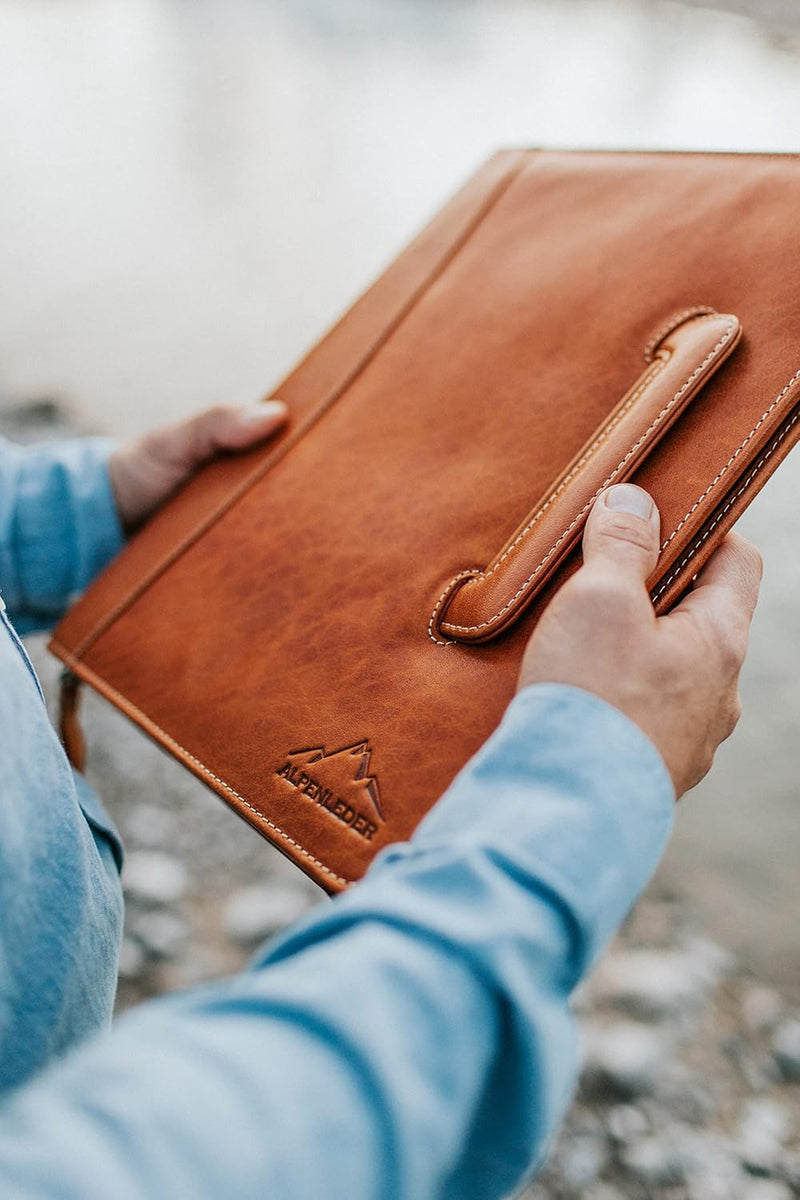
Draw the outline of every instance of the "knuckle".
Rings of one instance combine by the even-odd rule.
[[[734,608],[727,607],[723,612],[709,615],[698,625],[697,630],[700,637],[700,646],[707,657],[706,661],[711,668],[716,670],[728,679],[738,676],[746,656],[748,641],[749,624],[745,615]]]
[[[631,514],[613,510],[606,512],[600,532],[600,538],[616,543],[621,542],[626,543],[642,551],[651,551],[653,544],[653,530],[650,524]]]
[[[230,408],[226,405],[222,403],[216,403],[209,408],[205,414],[206,419],[216,424],[228,419],[230,415]]]
[[[747,642],[746,634],[736,622],[729,622],[718,634],[718,645],[720,661],[724,671],[732,675],[738,675],[743,665],[746,656]]]
[[[715,740],[718,745],[731,736],[739,721],[742,711],[742,702],[738,690],[727,697],[726,701],[721,707],[715,728],[717,735]]]
[[[597,616],[607,618],[614,613],[626,614],[630,612],[634,601],[630,584],[623,576],[612,571],[585,568],[576,575],[571,582],[575,599],[590,606]]]

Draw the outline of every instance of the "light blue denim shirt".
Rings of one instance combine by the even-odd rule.
[[[82,778],[72,773],[47,716],[37,679],[13,626],[26,632],[47,626],[121,547],[122,537],[107,476],[108,441],[88,440],[49,447],[23,449],[0,440],[0,685],[0,1094],[16,1086],[87,1034],[108,1023],[116,987],[116,968],[122,913],[118,866],[120,845],[112,825]]]
[[[361,884],[319,909],[260,954],[247,972],[231,979],[143,1005],[104,1033],[65,1055],[67,1049],[107,1021],[119,926],[113,835],[102,816],[84,821],[86,806],[46,720],[36,683],[8,623],[2,641],[2,827],[0,831],[0,1074],[7,1088],[0,1109],[0,1196],[7,1200],[59,1197],[84,1200],[241,1200],[267,1196],[283,1200],[486,1200],[505,1195],[533,1171],[570,1097],[576,1070],[576,1043],[568,998],[648,881],[670,832],[674,795],[666,769],[650,741],[618,711],[578,689],[543,684],[525,690],[512,702],[498,731],[461,773],[409,843],[385,850]],[[86,446],[0,467],[3,472],[1,578],[14,613],[28,622],[55,615],[68,594],[83,585],[120,542],[100,448]]]

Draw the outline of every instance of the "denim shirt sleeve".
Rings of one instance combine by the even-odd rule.
[[[272,1196],[287,1200],[498,1200],[533,1171],[571,1095],[577,1052],[568,998],[644,886],[658,861],[671,827],[674,794],[665,767],[649,740],[619,712],[578,689],[546,685],[526,689],[511,705],[498,731],[464,770],[409,843],[385,850],[362,883],[316,912],[261,953],[249,971],[231,980],[146,1004],[119,1022],[116,1031],[10,1098],[0,1115],[0,1194],[12,1198],[189,1196],[212,1200]]]
[[[61,615],[72,597],[85,588],[122,547],[123,537],[108,475],[108,460],[113,444],[105,439],[78,439],[52,445],[22,447],[0,439],[0,586],[12,621],[21,634],[51,626]]]
[[[0,605],[0,915],[0,1097],[22,1084],[55,1059],[64,1056],[81,1040],[109,1024],[116,987],[116,972],[122,917],[122,898],[119,877],[120,850],[118,837],[82,778],[73,774],[49,720],[39,684],[23,646]]]

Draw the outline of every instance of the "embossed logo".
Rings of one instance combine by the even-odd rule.
[[[384,820],[378,782],[369,772],[371,754],[369,743],[365,741],[327,754],[323,747],[291,752],[276,774],[300,796],[324,809],[358,835],[369,841],[377,831],[379,822]]]

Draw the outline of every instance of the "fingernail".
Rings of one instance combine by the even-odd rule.
[[[620,484],[609,488],[604,494],[604,503],[607,508],[617,511],[625,512],[645,520],[649,520],[653,511],[653,501],[647,492],[637,486],[630,484]]]
[[[282,401],[270,400],[252,405],[242,410],[241,419],[248,422],[259,423],[264,422],[268,419],[286,415],[287,411],[286,405]]]

